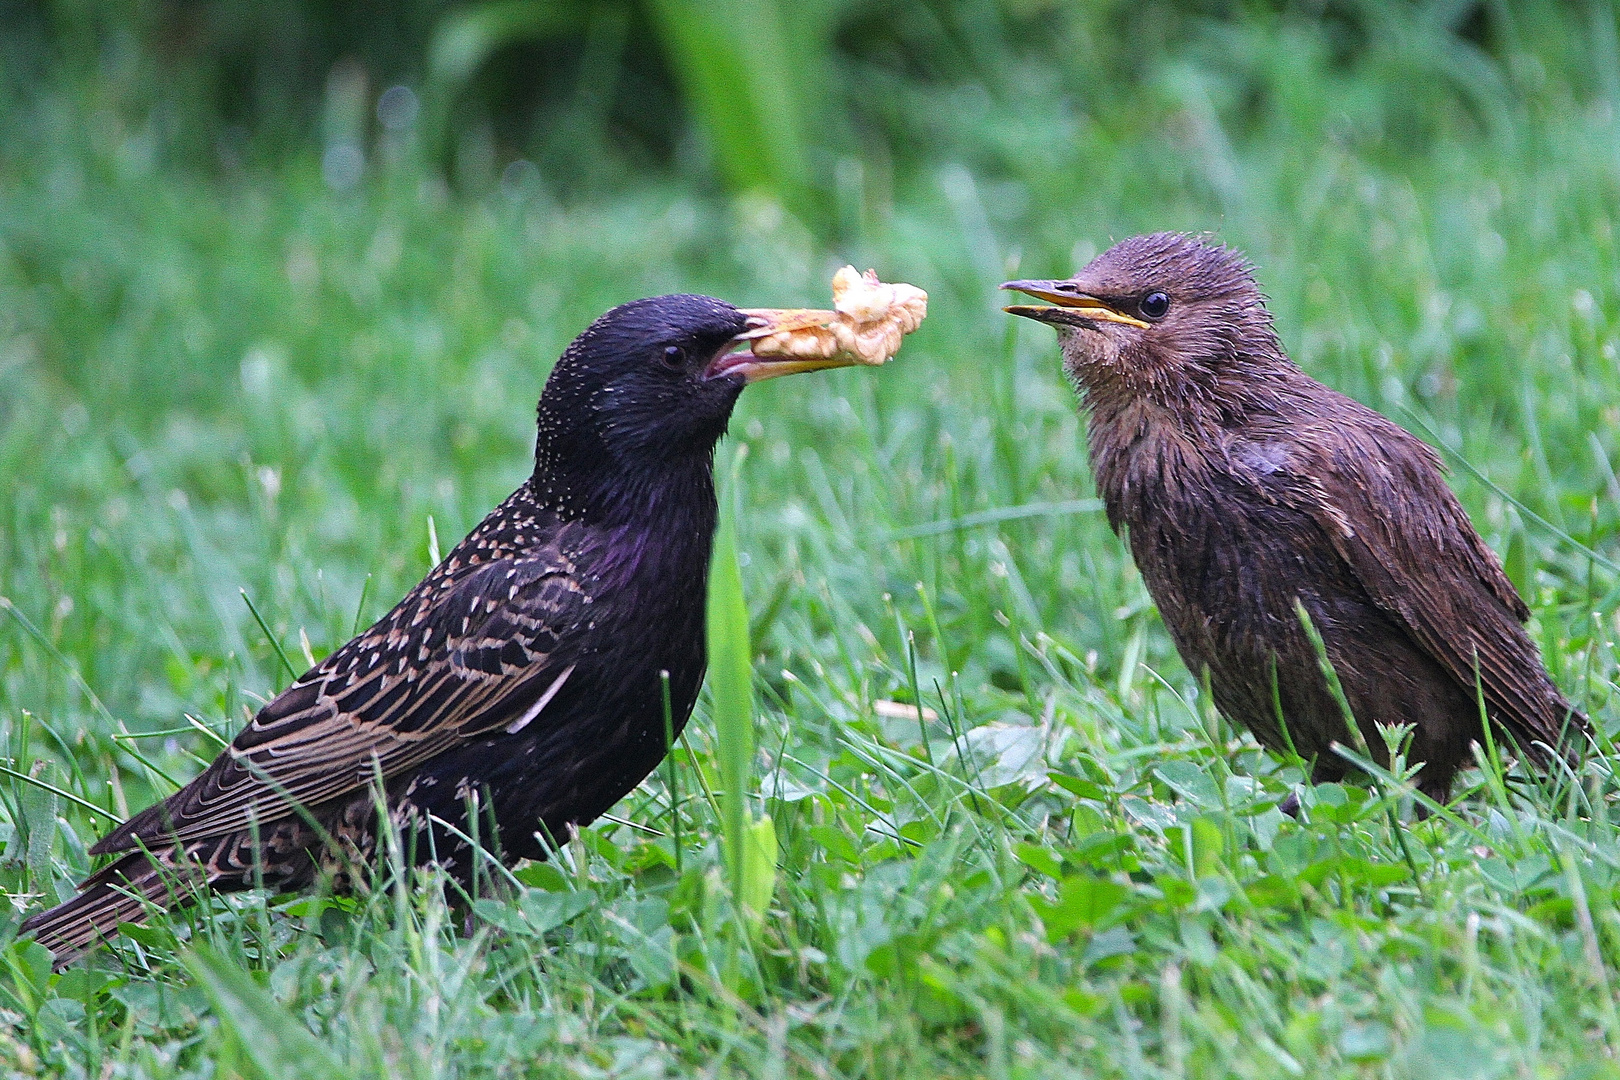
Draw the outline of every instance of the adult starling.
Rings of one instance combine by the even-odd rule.
[[[378,852],[378,795],[420,862],[431,859],[465,881],[474,870],[468,837],[477,833],[506,860],[545,857],[544,836],[564,838],[608,809],[655,768],[668,749],[661,672],[667,672],[671,718],[678,733],[690,715],[704,674],[706,581],[717,509],[712,473],[713,452],[745,384],[778,375],[844,365],[851,359],[764,359],[736,350],[783,313],[744,311],[708,296],[674,295],[632,302],[607,312],[573,341],[552,371],[539,402],[534,472],[381,620],[308,671],[270,702],[198,778],[104,836],[90,851],[121,856],[86,879],[78,896],[23,923],[63,964],[155,904],[183,904],[201,889],[300,888],[326,870],[342,882]]]
[[[1435,451],[1386,418],[1311,379],[1286,357],[1250,266],[1238,253],[1178,234],[1162,233],[1124,240],[1067,280],[1009,282],[1002,286],[1052,303],[1005,310],[1057,327],[1066,371],[1084,400],[1091,464],[1113,529],[1127,529],[1130,550],[1183,660],[1195,675],[1207,674],[1217,708],[1276,753],[1292,749],[1312,761],[1317,782],[1342,778],[1348,767],[1331,746],[1354,743],[1296,605],[1308,612],[1366,742],[1381,765],[1389,758],[1377,725],[1412,725],[1408,761],[1423,763],[1418,787],[1441,803],[1482,728],[1479,699],[1497,731],[1543,767],[1589,726],[1553,685],[1522,625],[1530,613],[1447,486]]]

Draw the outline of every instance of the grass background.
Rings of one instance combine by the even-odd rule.
[[[1620,868],[1612,755],[1557,790],[1478,770],[1454,815],[1414,824],[1400,783],[1308,789],[1299,822],[1275,810],[1299,774],[1220,720],[1176,657],[1122,546],[1101,520],[1050,331],[1002,317],[995,285],[1008,276],[1062,275],[1116,238],[1150,229],[1210,230],[1252,255],[1291,353],[1307,370],[1446,447],[1459,495],[1535,610],[1534,632],[1560,685],[1614,732],[1620,500],[1620,311],[1613,238],[1620,193],[1620,50],[1609,5],[923,5],[737,9],[805,21],[739,44],[673,1],[540,31],[524,4],[435,9],[422,25],[299,37],[313,76],[250,58],[277,89],[219,109],[217,41],[174,53],[161,6],[125,20],[65,4],[10,13],[0,126],[0,831],[7,925],[72,887],[92,836],[192,773],[295,668],[337,646],[413,582],[528,471],[533,405],[552,357],[607,305],[672,289],[710,292],[747,307],[822,303],[831,269],[848,260],[929,289],[931,317],[889,367],[771,382],[746,393],[720,456],[749,621],[719,619],[729,644],[749,641],[757,750],[741,767],[706,698],[685,746],[617,810],[551,863],[496,878],[465,926],[429,881],[349,900],[246,895],[158,920],[62,976],[27,942],[0,949],[0,1070],[61,1076],[1616,1076]],[[533,48],[616,55],[614,87],[530,75],[529,112],[499,108]],[[786,85],[722,86],[728,53],[755,56],[810,41]],[[722,836],[770,815],[753,876],[725,870]],[[388,128],[372,112],[392,74],[420,91],[416,123]],[[461,77],[446,50],[481,26],[489,44]],[[645,131],[619,115],[650,85],[649,103]]]

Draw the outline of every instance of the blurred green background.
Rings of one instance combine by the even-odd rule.
[[[1561,686],[1612,729],[1620,514],[1620,308],[1613,227],[1620,210],[1620,49],[1613,3],[1485,0],[1254,2],[697,0],[555,3],[73,2],[0,4],[0,598],[0,733],[6,765],[117,815],[162,795],[216,749],[185,717],[228,736],[294,667],[337,646],[426,572],[432,530],[446,548],[528,474],[534,401],[557,352],[608,305],[664,291],[706,291],[745,306],[824,305],[831,271],[846,261],[928,289],[931,317],[888,367],[771,382],[745,394],[721,458],[739,504],[738,539],[753,631],[762,789],[781,841],[779,891],[750,975],[723,957],[725,911],[702,899],[717,825],[699,799],[683,805],[693,856],[668,880],[667,840],[604,825],[589,831],[591,909],[491,949],[387,909],[345,937],[300,908],[244,943],[251,915],[220,907],[211,933],[298,1018],[289,1061],[313,1027],[353,1071],[498,1074],[535,1060],[569,1075],[743,1074],[748,1075],[1279,1075],[1557,1075],[1620,1045],[1607,979],[1616,959],[1614,833],[1600,814],[1504,791],[1478,826],[1415,833],[1425,889],[1392,883],[1407,861],[1363,791],[1307,823],[1281,822],[1273,806],[1298,776],[1215,719],[1171,648],[1127,556],[1095,508],[1079,419],[1049,331],[999,313],[1001,279],[1066,274],[1118,237],[1163,228],[1211,232],[1253,258],[1290,352],[1311,373],[1448,448],[1460,497],[1537,612],[1532,627]],[[314,1075],[255,1055],[273,1036],[231,1027],[230,993],[175,960],[179,919],[83,977],[53,983],[18,945],[2,954],[0,1065],[125,1075],[204,1071],[218,1053],[247,1073]],[[19,916],[70,886],[101,817],[14,777],[0,784],[0,879]],[[721,986],[698,1006],[637,966],[654,937]],[[656,778],[618,812],[662,825],[667,791]],[[713,765],[706,705],[682,769]],[[940,714],[925,734],[893,704],[921,698]],[[321,1004],[341,990],[358,1020]]]
[[[152,650],[182,659],[209,641],[260,676],[268,646],[242,633],[238,586],[269,593],[289,633],[312,566],[341,594],[373,570],[380,599],[414,579],[428,513],[449,542],[523,476],[532,404],[551,358],[599,311],[635,296],[692,289],[754,306],[824,303],[830,270],[848,260],[929,289],[934,314],[890,370],[765,386],[747,395],[732,431],[759,452],[744,475],[766,594],[795,573],[804,536],[850,552],[900,529],[965,513],[1090,495],[1072,402],[1057,373],[1049,333],[1000,316],[995,285],[1008,276],[1065,274],[1116,238],[1161,227],[1211,232],[1251,254],[1293,355],[1312,373],[1463,452],[1509,494],[1568,535],[1594,541],[1613,529],[1615,106],[1620,80],[1614,11],[1607,3],[949,3],[324,4],[271,2],[11,5],[4,9],[0,133],[0,464],[12,488],[0,541],[0,589],[45,622],[107,637],[141,605],[160,604],[166,633],[77,657],[111,696],[151,694]],[[1027,593],[1034,610],[1107,666],[1120,662],[1114,610],[1137,602],[1120,551],[1094,516],[1009,525],[1051,578]],[[1464,471],[1457,482],[1523,589],[1581,578],[1581,556]],[[984,566],[982,531],[955,548],[904,551],[886,581],[866,559],[837,602],[869,605],[922,579],[946,588]],[[966,589],[950,662],[991,667],[1014,686],[1017,642]],[[206,613],[165,594],[183,564],[210,602]],[[123,559],[156,559],[149,574],[102,565],[98,535]],[[139,597],[96,600],[98,585]]]

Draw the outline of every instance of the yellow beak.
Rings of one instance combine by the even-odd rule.
[[[1067,280],[1021,280],[1003,283],[1001,289],[1019,292],[1046,301],[1055,306],[1015,305],[1004,307],[1004,312],[1043,322],[1068,325],[1107,321],[1146,329],[1150,324],[1119,310],[1109,302],[1081,291],[1075,282]]]

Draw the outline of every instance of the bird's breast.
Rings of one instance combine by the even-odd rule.
[[[1317,522],[1306,512],[1270,496],[1264,482],[1269,473],[1231,457],[1214,442],[1201,447],[1180,436],[1140,438],[1128,447],[1107,448],[1095,458],[1099,488],[1112,520],[1127,530],[1133,557],[1169,629],[1184,653],[1206,654],[1218,648],[1270,650],[1281,636],[1291,637],[1299,631],[1294,602],[1330,592],[1359,593]],[[1260,464],[1277,465],[1272,454]]]

